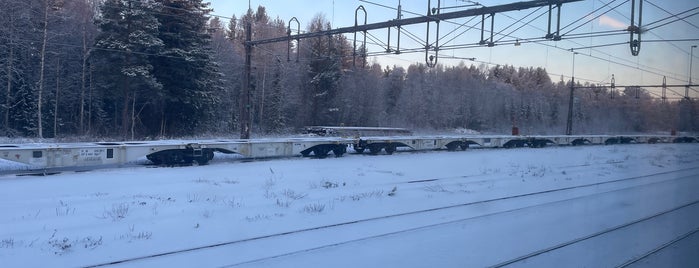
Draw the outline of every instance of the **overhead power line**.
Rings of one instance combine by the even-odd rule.
[[[606,12],[601,13],[589,19],[584,23],[579,25],[565,33],[560,36],[564,36],[576,30],[590,22],[593,21],[609,12],[610,11],[606,11]],[[587,17],[591,16],[598,11],[604,8],[610,4],[616,1],[616,0],[613,1],[608,3],[588,14],[569,24],[561,28],[561,30],[562,30],[578,22]],[[624,4],[630,1],[626,0],[618,5],[610,9],[610,10],[614,10]]]
[[[314,32],[297,35],[266,39],[249,41],[249,45],[256,45],[268,43],[281,42],[309,38],[326,35],[332,35],[381,29],[429,22],[442,21],[459,18],[475,16],[486,14],[499,13],[538,7],[543,5],[578,2],[583,0],[550,0],[548,1],[538,1],[520,2],[490,7],[486,7],[445,13],[441,13],[428,16],[423,16],[397,20],[347,27],[333,29],[325,31]]]
[[[652,1],[646,0],[646,2],[655,7],[663,11],[668,14],[672,15],[677,18],[678,17],[667,10],[658,5],[653,3]],[[699,26],[685,19],[680,19],[689,25],[694,27],[695,29],[699,30]]]

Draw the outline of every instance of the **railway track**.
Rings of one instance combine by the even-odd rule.
[[[653,249],[639,256],[630,259],[624,263],[615,267],[619,268],[630,267],[636,264],[655,255],[662,251],[687,239],[691,238],[699,233],[699,227],[695,229],[681,235]]]
[[[497,197],[451,205],[361,219],[333,224],[312,227],[230,241],[208,245],[171,251],[91,265],[87,267],[104,267],[116,265],[127,265],[161,258],[174,257],[180,254],[195,254],[210,250],[222,249],[231,246],[239,246],[244,244],[300,235],[321,231],[336,232],[342,229],[363,224],[370,224],[388,220],[403,219],[407,222],[410,217],[425,217],[440,218],[434,215],[472,208],[476,206],[485,206],[501,202],[511,202],[520,206],[501,211],[486,214],[474,215],[464,218],[453,219],[432,224],[416,226],[406,226],[398,230],[385,230],[369,236],[356,237],[342,241],[327,242],[314,247],[257,258],[250,260],[240,261],[226,267],[257,263],[257,262],[309,252],[326,248],[400,234],[413,231],[437,227],[499,214],[508,213],[533,207],[559,202],[564,202],[597,195],[627,190],[634,188],[665,183],[671,181],[697,177],[699,167],[695,167],[669,172],[623,178],[609,181],[591,183],[580,185],[518,194],[514,195]],[[537,201],[543,197],[557,197],[553,201],[545,202]],[[681,176],[668,180],[666,175],[675,173]],[[434,180],[419,180],[405,183],[426,183]]]
[[[684,204],[629,222],[611,227],[594,233],[558,244],[552,246],[544,249],[538,250],[522,256],[490,266],[490,267],[495,268],[506,267],[526,261],[532,258],[583,242],[592,239],[628,228],[638,224],[654,220],[671,213],[687,208],[699,205],[699,200],[698,200]],[[617,267],[626,267],[651,255],[699,231],[699,227],[667,243],[665,243],[651,251],[638,257],[636,257]]]

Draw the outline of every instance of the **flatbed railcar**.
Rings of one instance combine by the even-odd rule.
[[[553,145],[594,145],[640,143],[683,143],[699,141],[699,137],[691,136],[649,135],[574,135],[524,136],[502,135],[448,135],[444,136],[379,136],[357,137],[318,137],[240,140],[181,140],[79,143],[35,144],[12,144],[0,145],[0,158],[29,165],[34,168],[88,167],[92,166],[121,165],[145,158],[158,165],[205,164],[214,158],[214,153],[237,154],[245,158],[292,157],[296,156],[324,158],[331,154],[338,157],[346,153],[349,147],[358,153],[378,154],[384,152],[389,155],[399,150],[465,150],[471,147],[486,148],[504,148],[527,147],[535,148]]]

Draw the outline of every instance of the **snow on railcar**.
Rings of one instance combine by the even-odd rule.
[[[304,128],[304,134],[312,134],[320,136],[354,137],[377,136],[409,136],[413,134],[409,129],[401,128],[377,127],[357,127],[335,126],[308,126]]]

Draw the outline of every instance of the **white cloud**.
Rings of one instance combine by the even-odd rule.
[[[625,29],[629,26],[627,24],[620,21],[616,19],[606,15],[602,15],[599,19],[599,25],[601,26],[605,26],[610,27],[616,29]]]

